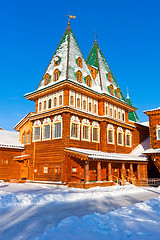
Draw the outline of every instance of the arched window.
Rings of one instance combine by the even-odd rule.
[[[110,105],[110,116],[112,119],[113,115],[113,109]]]
[[[125,121],[125,112],[126,111],[122,110],[122,121]]]
[[[80,121],[78,117],[74,116],[72,116],[70,120],[70,138],[73,139],[79,140],[80,138]]]
[[[86,100],[83,100],[83,110],[86,110]]]
[[[88,76],[86,78],[86,83],[90,88],[92,84],[91,83],[91,78],[92,77]]]
[[[51,138],[51,122],[50,118],[45,118],[43,122],[43,140],[50,140]]]
[[[118,88],[116,92],[117,99],[118,97],[120,100],[120,89]]]
[[[70,99],[70,105],[73,106],[74,106],[74,96],[71,96]]]
[[[92,142],[99,142],[100,127],[99,126],[98,122],[95,122],[95,120],[92,124]]]
[[[33,128],[33,141],[40,141],[41,139],[41,124],[40,120],[36,120],[34,123]]]
[[[77,65],[82,68],[82,59],[79,57],[77,61]]]
[[[58,106],[57,105],[57,97],[54,97],[54,107]]]
[[[90,141],[90,123],[88,119],[83,119],[82,122],[82,140],[86,141]]]
[[[124,141],[123,138],[124,140],[124,136],[123,129],[120,127],[118,127],[117,130],[117,144],[122,146],[123,144],[124,146]]]
[[[29,131],[27,134],[27,144],[30,144],[31,142],[31,133]]]
[[[50,77],[48,73],[45,75],[44,82],[44,86],[48,84],[49,84]]]
[[[113,95],[114,95],[114,88],[112,84],[110,86],[110,94]]]
[[[59,64],[59,58],[60,57],[56,56],[54,62],[54,66],[58,66]]]
[[[82,83],[82,75],[81,71],[77,71],[77,81],[80,83]]]
[[[112,82],[112,78],[110,73],[108,73],[108,81]]]
[[[125,132],[126,144],[127,147],[131,147],[131,136],[132,138],[131,131],[130,130],[126,130]]]
[[[113,125],[109,124],[108,123],[107,130],[107,142],[110,144],[114,144],[114,129]]]
[[[53,77],[54,81],[57,81],[59,78],[59,70],[57,68],[54,72],[54,76]]]
[[[39,112],[42,111],[42,103],[40,101],[39,106]]]
[[[43,104],[45,104],[43,106],[43,110],[46,110],[47,105],[47,101],[45,100]]]
[[[92,109],[92,105],[90,101],[89,103],[89,110],[91,113]]]
[[[61,115],[58,115],[54,117],[53,122],[53,139],[63,138],[62,137],[62,119]]]
[[[62,95],[60,95],[59,98],[59,106],[63,105],[62,104]]]
[[[80,108],[80,98],[77,98],[77,107]]]
[[[24,132],[22,136],[22,144],[26,144],[26,132]]]
[[[49,110],[52,106],[52,101],[53,100],[49,99],[48,104],[48,105]]]
[[[116,120],[117,116],[117,109],[114,109],[114,117]]]
[[[94,113],[97,114],[97,104],[94,104]]]
[[[108,105],[106,105],[105,110],[105,114],[108,115]]]

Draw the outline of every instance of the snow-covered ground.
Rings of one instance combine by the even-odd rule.
[[[34,239],[39,240],[59,239],[63,240],[74,239],[78,240],[85,239],[91,240],[100,239],[115,240],[128,239],[133,240],[142,239],[147,240],[149,239],[156,240],[160,239],[160,189],[152,188],[140,188],[130,185],[121,187],[117,186],[102,188],[97,187],[86,190],[82,189],[67,188],[66,186],[58,186],[43,184],[34,184],[28,183],[24,184],[8,183],[0,182],[0,240],[16,240],[21,239],[30,240]]]

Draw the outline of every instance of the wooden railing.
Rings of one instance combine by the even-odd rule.
[[[112,175],[112,178],[114,177],[116,180],[117,184],[121,183],[122,187],[124,183],[124,180],[114,175]],[[114,179],[112,179],[112,180],[113,180]]]

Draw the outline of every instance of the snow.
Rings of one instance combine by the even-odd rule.
[[[75,148],[66,148],[66,149],[71,151],[80,153],[84,154],[89,157],[87,158],[98,159],[105,159],[116,160],[114,159],[118,160],[137,161],[147,161],[147,158],[143,156],[142,157],[135,154],[131,155],[133,154],[127,154],[115,153],[111,153],[99,151],[87,149]]]
[[[144,153],[146,150],[150,149],[150,137],[148,137],[140,144],[130,153],[131,155],[140,156],[145,156]]]
[[[12,131],[0,130],[0,147],[11,148],[18,148],[23,149],[24,147],[24,145],[20,143],[19,138],[19,133],[17,132]]]
[[[57,186],[49,184],[39,184],[27,183],[23,184],[11,183],[6,183],[0,180],[0,239],[4,240],[8,239],[13,240],[23,239],[28,240],[48,240],[52,239],[61,240],[74,239],[79,240],[83,239],[94,240],[104,239],[111,240],[124,240],[128,239],[133,240],[142,239],[146,240],[150,239],[155,240],[159,240],[160,228],[160,189],[150,188],[139,188],[132,185],[122,186],[118,185],[104,188],[97,187],[86,190],[82,189],[67,188],[66,186]]]

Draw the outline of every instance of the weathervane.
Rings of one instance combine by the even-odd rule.
[[[129,90],[127,86],[127,99],[129,99]]]
[[[95,31],[95,41],[97,41],[97,37],[96,30]]]
[[[70,25],[70,20],[71,18],[75,19],[77,17],[72,15],[71,15],[67,14],[69,15],[65,15],[68,16],[68,25]]]

